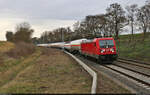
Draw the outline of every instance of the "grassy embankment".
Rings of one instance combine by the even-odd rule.
[[[75,61],[68,56],[62,52],[54,49],[39,48],[32,46],[28,46],[24,44],[16,45],[12,43],[6,42],[0,42],[0,60],[1,58],[0,65],[0,93],[90,93],[91,85],[92,79],[91,81],[91,76],[86,73]]]
[[[150,48],[150,33],[149,33],[145,36],[147,36],[144,41],[142,40],[143,34],[134,34],[134,39],[135,40],[131,41],[128,39],[132,36],[130,35],[121,35],[120,37],[120,41],[121,42],[117,41],[118,52],[120,57],[133,59],[138,60],[144,61],[146,62],[150,62],[150,52],[149,54]]]

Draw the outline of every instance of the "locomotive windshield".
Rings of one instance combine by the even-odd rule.
[[[113,40],[100,40],[99,42],[100,48],[110,48],[114,46]]]

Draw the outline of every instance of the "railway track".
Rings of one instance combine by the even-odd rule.
[[[150,76],[146,74],[138,72],[139,71],[132,70],[122,66],[119,66],[114,64],[112,65],[102,65],[105,67],[119,73],[123,75],[136,81],[136,83],[139,83],[137,84],[147,89],[150,89]]]
[[[127,70],[140,74],[145,76],[150,77],[150,75],[148,71],[146,72],[139,71],[137,68],[136,71],[133,67],[131,70],[131,68],[117,64],[113,64],[113,65]],[[149,69],[149,71],[150,71],[150,70]]]
[[[94,68],[97,68],[97,70],[101,71],[102,72],[99,67],[99,70],[98,67],[98,66],[101,67],[103,67],[110,70],[120,74],[122,77],[122,75],[132,80],[133,82],[134,80],[134,83],[140,87],[145,89],[149,91],[150,94],[150,76],[149,71],[150,73],[150,67],[146,64],[147,65],[143,64],[140,64],[132,61],[132,62],[128,60],[129,61],[125,60],[122,60],[120,59],[112,64],[104,65],[106,64],[97,64],[96,61],[92,60],[95,65],[93,65]],[[138,71],[140,70],[136,69],[139,68],[143,69],[143,71],[148,71],[146,72]],[[122,64],[121,66],[120,64],[119,66],[117,62],[119,62],[119,64],[123,63]],[[86,60],[89,60],[89,58],[87,59],[86,57]],[[90,65],[92,66],[92,64],[88,64]],[[134,67],[138,67],[136,68]],[[131,66],[133,67],[130,67]]]
[[[110,66],[104,66],[115,71],[128,77],[133,79],[139,83],[140,84],[144,86],[145,88],[150,90],[150,72],[149,74],[150,70],[150,64],[142,62],[141,62],[134,60],[128,59],[118,58],[117,62],[120,62],[120,64],[128,64],[128,66],[124,65],[125,66],[121,66],[115,63],[116,64],[112,64],[115,66],[123,69],[125,69],[123,70],[117,69],[115,69]],[[136,66],[137,67],[139,67],[143,69],[143,72],[139,71],[141,70],[134,67]],[[132,68],[132,69],[129,67],[130,65]],[[147,73],[144,72],[147,71]],[[123,71],[125,70],[126,70],[127,71]]]
[[[140,61],[129,59],[121,58],[119,57],[118,59],[123,62],[127,62],[131,63],[142,64],[146,66],[150,66],[150,63],[148,63]]]
[[[122,60],[118,59],[117,62],[118,62],[131,65],[140,67],[148,69],[150,69],[150,65],[148,65],[137,63],[135,62]]]
[[[123,65],[119,65],[119,64],[115,62],[114,64],[110,65],[102,65],[105,67],[121,74],[128,77],[129,78],[133,79],[134,80],[141,86],[145,88],[150,90],[150,73],[149,75],[150,69],[150,64],[146,63],[141,63],[140,65],[140,62],[136,63],[138,62],[134,61],[122,59],[118,58],[120,59],[116,61],[120,63],[121,64],[125,64]],[[139,67],[143,69],[143,71],[142,73],[139,69],[135,68],[135,66]],[[147,73],[145,71],[146,69]],[[132,70],[131,68],[132,66]],[[129,65],[126,65],[127,64]]]

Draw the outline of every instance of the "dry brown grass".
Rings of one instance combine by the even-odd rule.
[[[4,60],[1,54],[0,55],[0,66],[2,64]]]
[[[1,70],[0,71],[0,87],[2,87],[2,86],[7,84],[8,83],[16,77],[18,73],[21,73],[19,72],[25,69],[25,68],[33,64],[35,61],[39,56],[41,54],[40,51],[37,51],[37,52],[20,61],[17,61],[17,63],[14,63],[16,65],[12,65],[13,63],[13,62],[11,63],[6,63],[9,64],[9,65],[2,64],[5,65],[1,68],[0,69],[3,69]],[[10,64],[12,66],[9,66]]]
[[[13,43],[4,41],[1,41],[0,44],[0,53],[3,53],[8,51],[13,48],[14,48],[15,45]]]
[[[16,47],[12,49],[7,52],[6,54],[10,57],[16,58],[25,57],[34,53],[35,51],[35,46],[33,44],[29,44],[22,42],[18,43],[14,46]]]
[[[15,79],[4,86],[0,89],[0,92],[5,93],[90,93],[92,80],[91,76],[71,58],[67,55],[60,51],[53,49],[46,49],[44,50],[43,50],[42,54],[38,60],[37,63],[30,66],[26,69],[20,73],[19,73]]]
[[[35,53],[31,54],[31,52],[35,52],[33,51],[35,48],[36,47],[27,44],[21,43],[17,44],[17,46],[15,46],[15,44],[8,42],[0,42],[0,87],[1,87],[6,84],[8,83],[16,77],[19,72],[20,74],[20,71],[24,70],[24,69],[33,63],[34,63],[37,58],[42,53],[37,49]],[[26,54],[28,54],[28,56],[24,58],[18,59],[19,58],[14,59],[13,57],[15,56],[10,56],[8,58],[7,54],[9,55],[9,53],[12,53],[11,51],[14,50],[16,50],[16,51],[14,52],[14,51],[12,52],[15,53],[15,54],[18,52],[16,52],[17,50],[17,49],[20,49],[18,51],[19,51],[19,53],[23,53],[23,57]],[[28,50],[30,50],[30,52],[27,52],[21,51],[22,48]],[[14,57],[19,56],[17,55]],[[33,47],[32,49],[30,48]]]
[[[42,48],[42,55],[50,56],[49,55],[51,56],[54,55],[59,55],[61,53],[57,51],[59,50],[52,48],[54,49],[46,48],[42,47],[41,50]]]
[[[0,41],[0,65],[1,67],[4,62],[5,58],[4,57],[4,53],[5,53],[11,49],[14,48],[14,44],[10,42],[2,41]]]

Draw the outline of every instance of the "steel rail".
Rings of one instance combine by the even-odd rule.
[[[130,78],[143,84],[148,86],[149,87],[150,87],[150,83],[148,83],[144,81],[134,77],[130,75],[120,71],[108,66],[104,65],[103,66],[105,67],[119,73],[126,76]]]
[[[112,64],[114,65],[127,70],[137,73],[143,75],[147,77],[150,77],[150,75],[144,73],[134,70],[130,69],[126,67],[121,66],[116,64]]]
[[[146,64],[138,64],[140,63],[136,64],[136,62],[132,63],[129,63],[133,61],[129,61],[127,62],[123,60],[116,60],[119,62],[132,65],[145,68],[150,69],[150,67],[142,66]]]
[[[145,62],[135,60],[131,59],[120,58],[120,57],[117,59],[128,61],[138,63],[142,64],[141,63],[145,65],[149,65],[150,67],[150,64]]]

